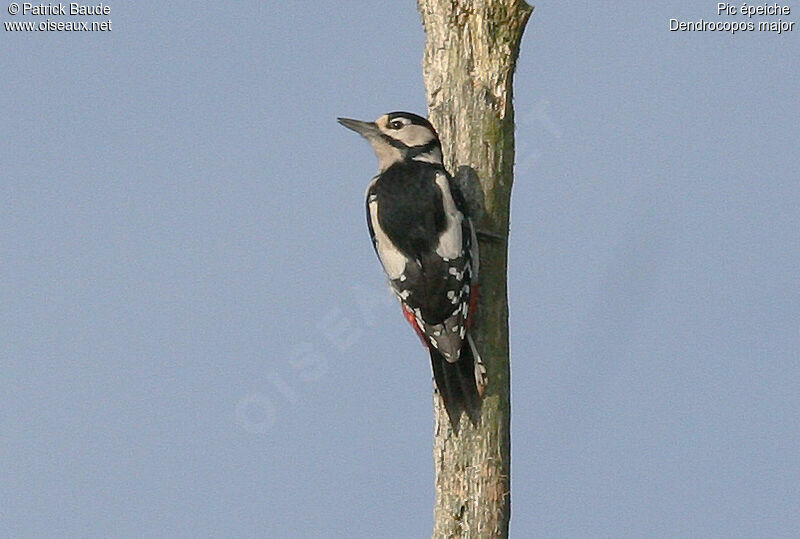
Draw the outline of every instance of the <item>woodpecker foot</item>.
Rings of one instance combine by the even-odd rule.
[[[495,233],[482,230],[476,230],[476,235],[478,239],[487,242],[495,243],[499,243],[504,240],[504,236]]]

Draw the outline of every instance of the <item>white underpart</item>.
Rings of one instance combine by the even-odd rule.
[[[482,359],[473,340],[471,335],[467,335],[468,344],[471,348],[474,360],[474,372],[478,391],[480,396],[483,397],[488,381],[486,373],[486,369],[482,361]]]
[[[404,272],[407,263],[407,259],[393,243],[382,229],[378,221],[378,210],[377,201],[372,197],[368,199],[368,205],[370,217],[375,239],[377,253],[386,274],[392,280],[400,278]],[[368,192],[372,185],[375,180],[368,186]]]
[[[369,138],[368,140],[373,149],[378,159],[378,164],[379,172],[382,172],[393,164],[402,160],[403,156],[402,152],[397,148],[393,147],[381,138]]]
[[[440,237],[435,251],[440,257],[454,259],[462,256],[462,226],[463,214],[456,207],[449,186],[448,180],[444,174],[438,174],[435,181],[442,193],[443,204],[446,217],[446,227]]]

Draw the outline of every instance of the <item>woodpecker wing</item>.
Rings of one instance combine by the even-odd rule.
[[[367,189],[367,220],[374,247],[388,277],[393,290],[403,305],[407,316],[427,345],[434,347],[449,363],[459,359],[469,322],[478,267],[477,244],[472,223],[465,214],[463,200],[454,181],[440,168],[426,167],[421,170],[423,186],[414,195],[413,205],[418,211],[399,227],[392,220],[393,210],[387,206],[397,202],[398,194],[382,198],[377,177]],[[406,213],[414,213],[406,207]]]
[[[456,431],[462,411],[466,411],[474,425],[479,421],[481,397],[486,386],[485,370],[468,331],[477,296],[478,257],[476,236],[459,188],[443,167],[441,146],[434,128],[425,118],[405,112],[393,112],[370,122],[340,119],[340,123],[364,136],[373,148],[378,159],[379,171],[367,189],[366,200],[367,223],[375,251],[401,304],[404,315],[428,349],[436,384],[453,427]]]

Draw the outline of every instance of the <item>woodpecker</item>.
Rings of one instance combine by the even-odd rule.
[[[457,431],[462,411],[466,412],[473,425],[479,421],[482,394],[486,386],[486,372],[469,331],[477,300],[479,260],[475,230],[466,208],[464,197],[443,164],[441,144],[435,129],[426,118],[407,112],[391,112],[371,122],[339,118],[339,123],[364,137],[370,144],[378,159],[378,171],[366,189],[367,224],[374,249],[388,278],[390,287],[400,302],[404,316],[429,352],[435,383],[453,428]]]

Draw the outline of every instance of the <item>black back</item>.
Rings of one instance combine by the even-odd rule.
[[[436,173],[444,173],[444,169],[430,164],[413,161],[405,161],[396,163],[383,172],[373,188],[380,211],[378,217],[381,228],[402,253],[412,259],[420,259],[424,254],[432,252],[436,248],[435,241],[446,226],[446,219],[443,209],[441,192],[435,184]]]

